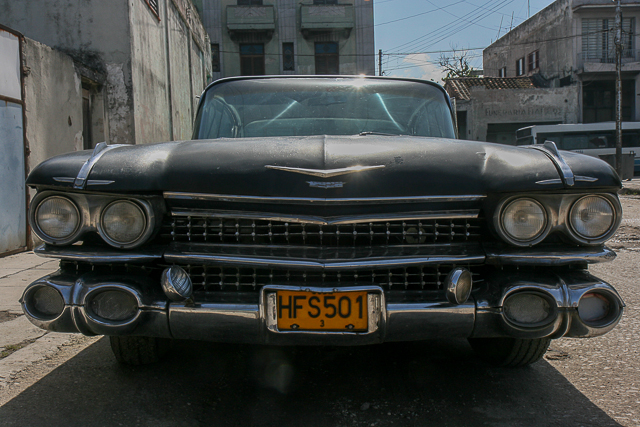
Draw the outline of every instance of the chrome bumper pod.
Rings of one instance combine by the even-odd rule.
[[[78,332],[88,335],[136,335],[224,342],[256,343],[285,345],[290,344],[362,345],[391,341],[404,341],[458,337],[506,337],[530,338],[590,337],[601,335],[613,329],[621,317],[624,304],[614,288],[581,269],[560,276],[552,273],[518,273],[514,275],[497,270],[487,281],[488,285],[475,290],[467,303],[454,306],[444,298],[428,302],[388,296],[380,287],[368,287],[369,307],[374,315],[366,332],[279,331],[273,318],[275,299],[270,299],[276,290],[293,288],[274,286],[265,287],[258,293],[241,292],[230,299],[229,295],[212,296],[205,302],[170,303],[160,290],[159,284],[144,276],[124,275],[101,275],[91,272],[79,276],[58,272],[35,281],[26,289],[21,302],[26,315],[37,327],[58,332]],[[505,304],[513,295],[541,296],[547,303],[549,316],[531,325],[517,324],[505,312]],[[102,309],[95,301],[98,295],[108,291],[125,293],[137,306],[128,318],[108,320],[96,314]],[[579,310],[581,298],[595,293],[608,303],[610,313],[599,320],[588,322],[582,319]],[[60,312],[54,315],[43,315],[34,296],[43,286],[55,289],[64,303]],[[488,292],[488,287],[500,292]]]

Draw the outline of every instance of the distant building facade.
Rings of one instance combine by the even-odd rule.
[[[579,114],[577,119],[580,124],[615,120],[615,0],[558,0],[511,31],[483,51],[484,76],[499,77],[513,77],[539,75],[548,87],[564,87],[576,85],[578,89]],[[640,56],[637,44],[637,35],[640,30],[640,0],[622,0],[623,30],[623,76],[622,113],[624,121],[640,121]]]
[[[515,144],[515,130],[522,127],[538,124],[583,123],[615,121],[615,47],[614,43],[615,1],[603,0],[557,0],[550,5],[502,37],[483,51],[483,79],[453,79],[444,84],[450,95],[456,100],[460,138]],[[636,36],[640,30],[640,0],[622,0],[623,26],[623,71],[622,112],[624,121],[640,121],[640,53],[636,45]]]
[[[301,0],[194,0],[211,40],[213,79],[240,75],[335,74],[352,75],[361,74],[374,75],[375,71],[373,0]]]

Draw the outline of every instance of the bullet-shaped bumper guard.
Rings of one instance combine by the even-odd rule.
[[[394,341],[409,341],[448,337],[509,337],[526,338],[592,337],[607,333],[616,326],[622,315],[624,303],[612,286],[584,271],[568,273],[562,277],[553,274],[510,277],[505,275],[492,278],[492,289],[501,289],[496,293],[477,289],[467,304],[453,305],[445,301],[417,302],[389,302],[381,288],[368,287],[370,320],[367,332],[354,332],[278,331],[275,315],[275,290],[280,289],[307,289],[288,287],[265,287],[254,302],[231,303],[214,301],[194,304],[170,303],[162,293],[159,285],[147,277],[125,276],[103,277],[92,273],[78,277],[58,272],[41,278],[27,287],[21,300],[24,311],[31,322],[44,329],[59,332],[78,332],[88,335],[136,335],[223,342],[276,344],[281,345],[360,345]],[[507,297],[516,292],[532,292],[542,294],[556,304],[552,318],[542,326],[526,327],[516,325],[504,315],[502,304]],[[87,307],[93,294],[108,289],[126,290],[135,296],[139,309],[134,317],[125,321],[113,322],[98,317]],[[597,325],[589,325],[581,320],[577,309],[580,298],[586,293],[595,291],[605,295],[614,303],[614,315]],[[60,292],[66,306],[60,315],[46,319],[31,312],[26,301],[39,286],[52,286]]]

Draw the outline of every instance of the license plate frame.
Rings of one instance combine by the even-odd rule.
[[[262,300],[265,311],[265,320],[267,329],[272,332],[286,333],[320,334],[324,335],[337,334],[365,334],[376,332],[380,325],[383,303],[383,292],[381,288],[377,287],[322,288],[318,288],[283,286],[272,286],[263,288]],[[337,303],[343,296],[352,297],[352,308],[358,309],[357,304],[353,304],[353,299],[357,299],[359,295],[363,297],[363,311],[367,313],[365,322],[358,325],[349,321],[338,327],[321,327],[319,323],[315,326],[298,322],[287,324],[278,321],[278,295],[284,296],[307,296],[307,302],[309,297],[317,296],[322,303],[325,296],[334,296]],[[346,308],[343,301],[343,315]],[[349,328],[348,324],[353,324],[353,328]],[[325,322],[325,326],[333,324]],[[319,316],[316,320],[321,320]],[[293,327],[294,323],[298,327]]]

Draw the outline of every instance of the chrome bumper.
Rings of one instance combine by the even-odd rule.
[[[287,345],[359,345],[393,341],[406,341],[445,337],[507,337],[532,338],[569,336],[574,337],[590,337],[604,334],[614,328],[622,315],[624,303],[613,287],[583,270],[564,273],[519,274],[515,278],[498,270],[489,278],[490,286],[476,290],[469,301],[461,305],[452,305],[443,299],[434,301],[396,301],[378,287],[366,288],[370,296],[369,307],[374,317],[366,332],[279,331],[269,313],[273,311],[272,293],[285,287],[264,287],[259,294],[238,293],[230,303],[228,296],[212,296],[208,301],[193,304],[169,303],[160,290],[159,284],[146,277],[128,276],[103,276],[93,273],[76,276],[59,272],[39,279],[27,287],[21,301],[24,311],[33,324],[44,329],[60,332],[78,332],[88,335],[136,335],[224,342],[255,343]],[[521,291],[528,291],[542,294],[555,303],[553,319],[542,326],[530,327],[517,326],[507,319],[501,305],[510,294]],[[112,322],[96,317],[89,308],[91,298],[98,290],[124,289],[134,296],[138,303],[138,313],[128,321]],[[599,325],[588,325],[581,320],[577,310],[578,302],[583,295],[594,291],[606,294],[616,306],[616,315]],[[58,291],[64,301],[64,310],[54,318],[43,318],[29,308],[34,290],[42,286],[50,286]]]

